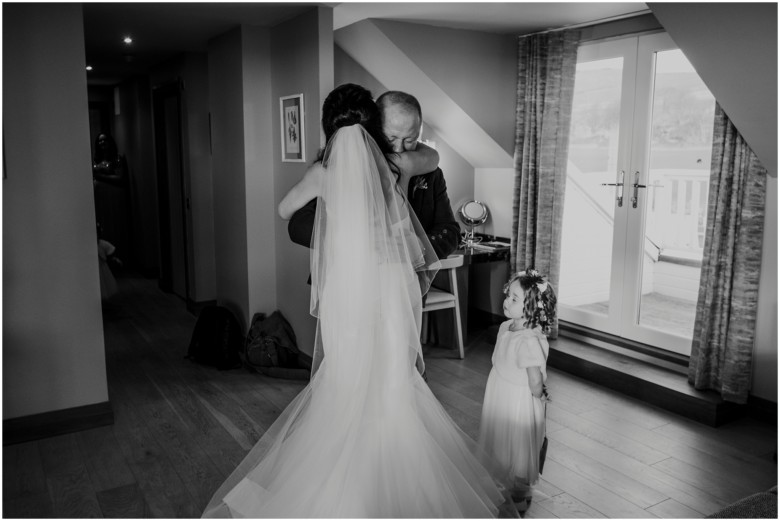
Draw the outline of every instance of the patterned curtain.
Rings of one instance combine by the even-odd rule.
[[[515,173],[512,239],[510,258],[510,270],[517,271],[532,267],[544,274],[556,290],[560,274],[561,235],[568,151],[568,145],[579,35],[579,31],[561,31],[519,38],[519,53],[516,118]],[[556,338],[558,333],[557,318],[551,329],[550,338]]]
[[[705,243],[688,378],[696,389],[711,389],[719,392],[724,400],[744,404],[750,390],[762,246],[766,182],[766,172],[719,105],[716,106],[711,175]]]

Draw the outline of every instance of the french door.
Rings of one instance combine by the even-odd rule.
[[[563,223],[561,274],[558,291],[560,319],[685,355],[690,354],[705,229],[715,101],[686,58],[665,32],[586,44],[579,49],[572,118]]]

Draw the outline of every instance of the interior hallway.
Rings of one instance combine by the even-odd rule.
[[[115,414],[115,425],[3,447],[3,517],[165,517],[198,517],[212,493],[306,382],[268,378],[242,369],[221,372],[183,359],[196,321],[179,298],[160,292],[154,279],[119,278],[121,293],[113,304],[103,307],[109,395]],[[550,368],[549,384],[552,400],[548,410],[549,451],[542,479],[527,517],[532,518],[700,518],[746,495],[766,490],[777,484],[777,467],[773,457],[777,448],[777,427],[747,418],[713,429]],[[426,346],[429,385],[456,422],[471,436],[477,436],[481,404],[497,327],[473,331],[463,360],[456,359],[454,350]]]

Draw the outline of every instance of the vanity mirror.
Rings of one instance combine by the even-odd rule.
[[[467,229],[463,237],[462,246],[471,247],[475,244],[481,242],[481,237],[474,237],[474,227],[481,225],[487,220],[489,214],[487,206],[485,204],[475,200],[471,200],[464,203],[459,209],[458,214],[461,221],[466,225]]]

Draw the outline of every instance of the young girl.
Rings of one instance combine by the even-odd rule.
[[[556,312],[556,298],[552,288],[537,271],[531,269],[513,274],[505,286],[504,314],[509,319],[500,325],[492,360],[493,366],[488,379],[482,412],[479,445],[500,464],[506,480],[513,485],[512,495],[522,513],[530,505],[532,486],[538,482],[540,452],[545,435],[546,364],[549,348],[546,337]]]

